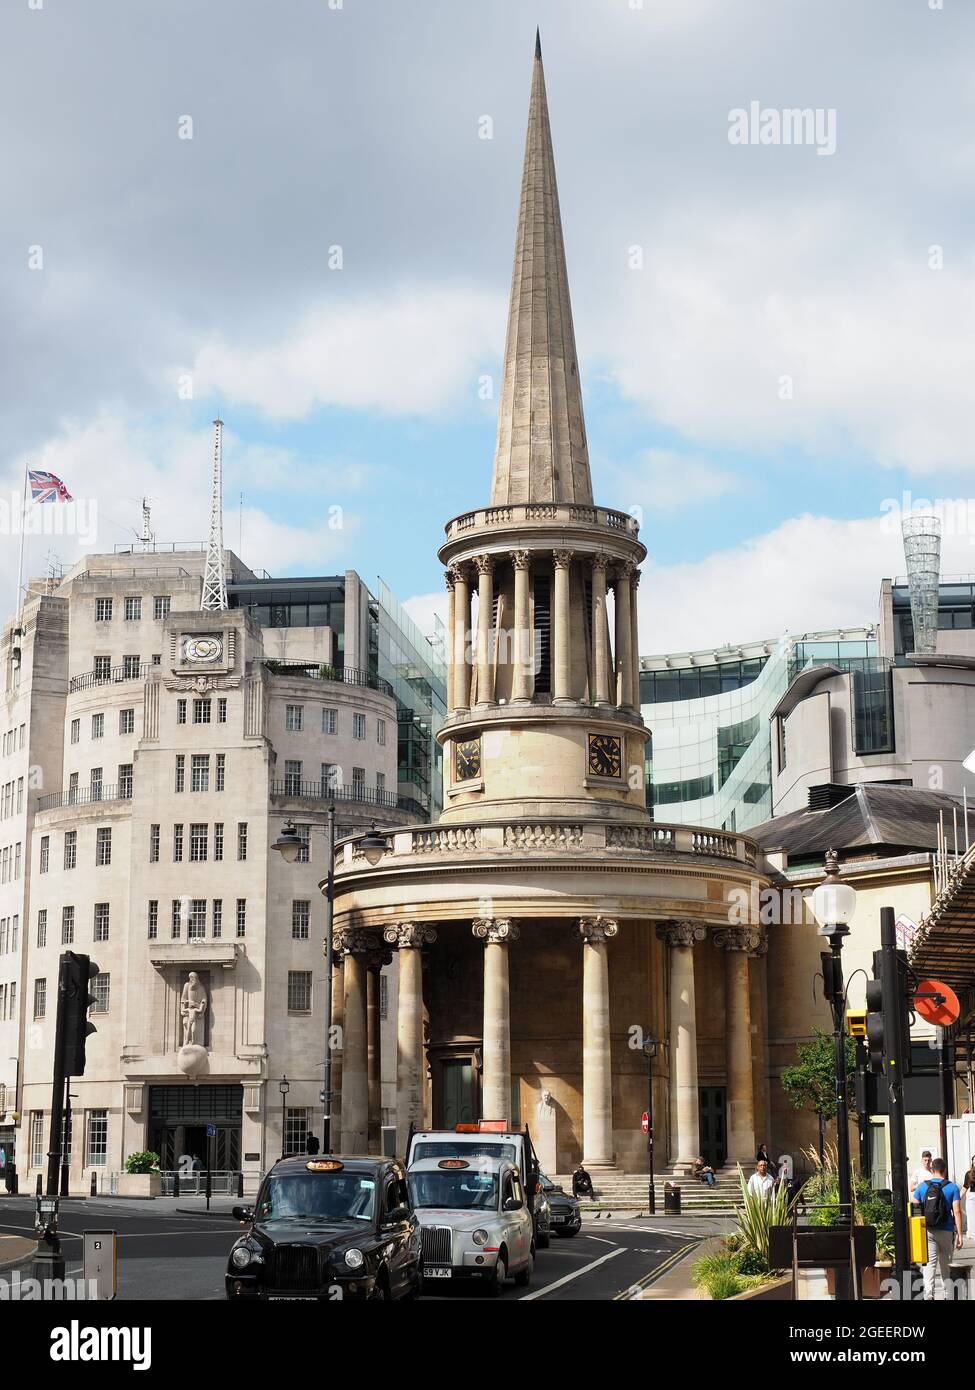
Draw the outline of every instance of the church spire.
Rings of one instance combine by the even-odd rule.
[[[521,502],[571,502],[592,505],[592,489],[553,155],[539,33],[536,33],[528,126],[510,302],[491,497],[492,506]]]

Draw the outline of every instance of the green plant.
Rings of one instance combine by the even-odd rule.
[[[126,1159],[124,1165],[125,1171],[130,1174],[145,1174],[159,1170],[160,1158],[158,1154],[150,1151],[144,1151],[130,1154]]]
[[[835,1045],[833,1037],[814,1028],[812,1039],[798,1043],[796,1048],[797,1062],[782,1070],[781,1079],[782,1086],[796,1110],[808,1109],[828,1120],[835,1118],[837,1108],[836,1099]],[[856,1064],[855,1042],[847,1036],[845,1051],[848,1084],[855,1074]]]
[[[757,1256],[764,1262],[764,1267],[768,1270],[769,1227],[789,1224],[793,1207],[804,1189],[800,1188],[791,1200],[786,1185],[782,1184],[769,1193],[749,1191],[744,1173],[739,1163],[738,1172],[743,1204],[737,1208],[738,1228],[736,1234],[738,1249],[743,1258],[747,1253]]]
[[[715,1274],[707,1286],[707,1290],[713,1300],[718,1301],[733,1297],[745,1291],[749,1283],[739,1275],[729,1270]]]

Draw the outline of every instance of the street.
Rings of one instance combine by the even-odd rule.
[[[80,1277],[81,1234],[88,1229],[115,1230],[118,1235],[118,1300],[222,1300],[227,1254],[240,1230],[223,1198],[211,1212],[190,1208],[187,1201],[166,1198],[156,1202],[66,1199],[61,1205],[60,1231],[69,1277]],[[660,1218],[633,1218],[623,1215],[588,1219],[578,1237],[553,1239],[549,1249],[538,1251],[532,1285],[523,1290],[508,1282],[502,1300],[609,1301],[635,1297],[701,1240],[727,1224],[720,1219],[676,1218],[673,1227]],[[22,1197],[0,1199],[0,1234],[33,1236],[34,1200]],[[426,1302],[486,1297],[478,1289],[465,1284],[423,1295]]]

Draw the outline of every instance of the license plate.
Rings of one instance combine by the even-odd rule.
[[[268,1301],[317,1301],[316,1297],[312,1295],[268,1295]]]
[[[552,1218],[553,1222],[557,1224],[565,1222],[566,1218],[565,1216],[557,1215]]]
[[[448,1278],[452,1277],[452,1269],[449,1267],[428,1267],[424,1266],[423,1272],[424,1278]]]

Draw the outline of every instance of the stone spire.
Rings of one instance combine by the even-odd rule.
[[[515,252],[492,487],[491,504],[562,502],[593,504],[587,446],[541,52],[540,37],[536,35],[525,158]]]

